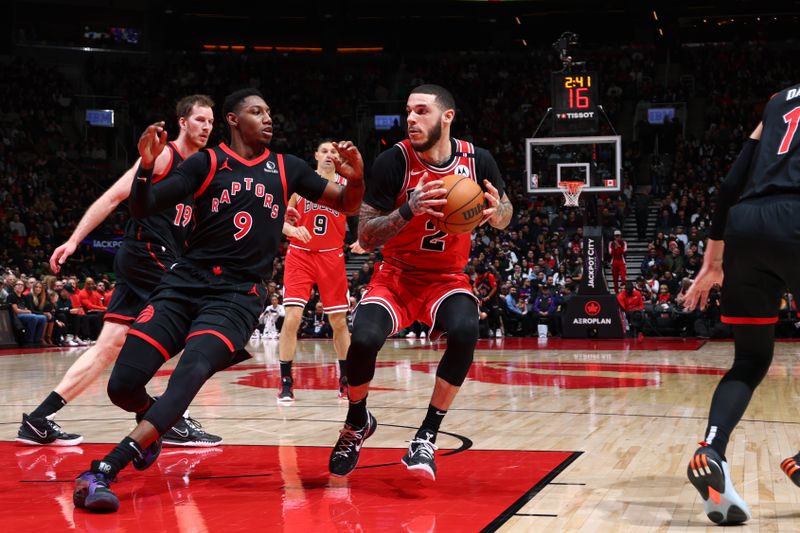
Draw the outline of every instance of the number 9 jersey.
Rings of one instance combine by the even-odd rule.
[[[331,208],[306,199],[301,196],[297,196],[297,203],[295,207],[300,214],[300,219],[297,224],[298,227],[305,227],[311,236],[311,240],[306,243],[294,238],[289,239],[291,246],[310,251],[325,251],[342,250],[346,232],[346,216]],[[335,183],[345,186],[347,181],[344,177],[336,174]]]
[[[473,179],[485,190],[483,179],[487,180],[496,187],[501,197],[504,192],[504,183],[497,164],[489,152],[464,141],[451,139],[451,157],[439,167],[422,161],[406,139],[402,141],[380,155],[374,163],[370,177],[366,181],[365,203],[384,213],[388,213],[406,203],[425,172],[433,179],[455,174]],[[382,252],[385,262],[403,270],[414,270],[432,272],[459,273],[463,271],[469,258],[471,243],[470,233],[451,235],[436,229],[427,215],[415,216],[397,235],[387,241]]]

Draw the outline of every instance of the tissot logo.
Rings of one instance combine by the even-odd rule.
[[[585,313],[590,316],[597,316],[601,311],[601,305],[597,301],[591,300],[585,304],[584,309]]]

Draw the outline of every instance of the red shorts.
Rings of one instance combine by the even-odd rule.
[[[343,251],[339,249],[321,252],[304,250],[290,245],[285,257],[284,276],[284,306],[290,306],[305,307],[315,282],[318,288],[325,313],[329,314],[345,312],[349,311],[349,292]]]
[[[474,298],[469,276],[463,273],[451,274],[401,270],[386,263],[378,263],[375,267],[375,271],[359,304],[376,304],[385,308],[390,314],[393,325],[392,335],[418,320],[431,326],[435,324],[437,312],[442,302],[448,297],[457,293],[464,293]]]

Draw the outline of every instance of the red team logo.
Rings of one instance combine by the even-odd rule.
[[[601,306],[597,301],[591,300],[585,304],[584,311],[589,316],[597,316],[601,311]]]
[[[154,309],[152,305],[148,305],[143,309],[139,315],[136,320],[137,323],[145,323],[152,319],[154,315]]]

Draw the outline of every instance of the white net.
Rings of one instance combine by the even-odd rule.
[[[565,206],[579,207],[579,198],[585,183],[581,182],[568,182],[562,181],[559,185],[562,189],[565,200]]]

